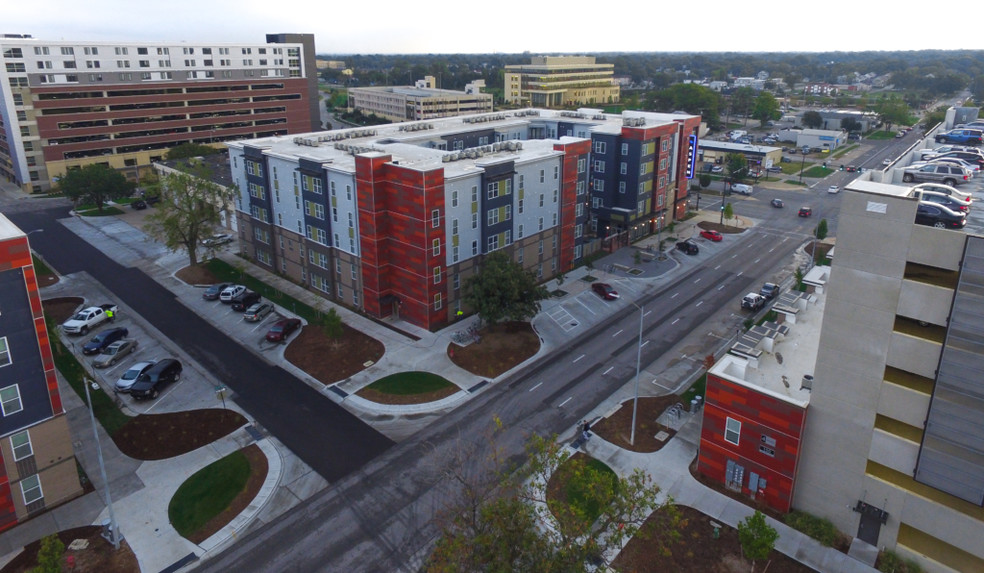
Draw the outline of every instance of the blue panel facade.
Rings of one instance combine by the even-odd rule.
[[[18,412],[0,416],[0,436],[49,418],[53,415],[44,375],[44,371],[35,328],[22,268],[0,272],[0,299],[3,303],[2,313],[3,329],[0,335],[6,337],[11,363],[0,370],[0,389],[17,384],[23,409]]]

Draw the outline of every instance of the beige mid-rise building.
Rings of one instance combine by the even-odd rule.
[[[507,103],[550,108],[617,103],[620,98],[620,87],[614,79],[614,64],[598,64],[593,56],[539,56],[532,57],[529,65],[505,65],[504,94]]]

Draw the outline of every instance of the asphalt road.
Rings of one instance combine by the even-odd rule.
[[[66,229],[56,219],[68,216],[65,208],[31,212],[9,212],[8,217],[25,232],[44,230],[30,235],[32,248],[40,253],[49,264],[64,275],[84,271],[95,277],[120,300],[141,315],[236,393],[234,400],[262,426],[274,435],[303,461],[329,482],[334,482],[355,471],[391,447],[393,442],[329,399],[295,378],[291,374],[260,359],[184,306],[175,302],[174,295],[138,269],[123,267]]]
[[[564,432],[635,375],[640,312],[631,306],[622,308],[559,351],[540,359],[534,366],[501,381],[351,475],[250,534],[226,552],[202,564],[203,571],[416,571],[437,535],[441,514],[459,490],[450,475],[482,473],[493,450],[499,459],[517,462],[523,458],[523,446],[529,434],[549,435]],[[814,222],[796,218],[794,210],[773,211],[767,224],[744,234],[732,246],[658,290],[643,293],[636,302],[644,308],[642,365],[652,363],[712,316],[724,314],[726,322],[740,323],[745,317],[738,308],[740,296],[759,287],[759,283],[802,244]],[[492,419],[501,419],[502,429],[491,438]],[[743,205],[736,210],[752,209]]]

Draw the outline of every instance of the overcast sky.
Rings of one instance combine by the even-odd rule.
[[[318,54],[419,53],[591,53],[621,51],[750,51],[754,52],[952,49],[982,49],[984,42],[971,25],[964,33],[946,33],[920,26],[918,10],[904,9],[901,4],[885,4],[867,0],[811,2],[764,0],[749,2],[655,0],[581,3],[554,1],[473,1],[230,0],[8,0],[0,10],[0,33],[25,33],[44,40],[239,42],[263,42],[266,33],[315,33]],[[944,17],[955,18],[960,9]]]

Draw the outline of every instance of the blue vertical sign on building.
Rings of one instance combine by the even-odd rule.
[[[688,138],[687,163],[686,172],[686,179],[693,179],[695,172],[697,153],[697,135],[690,135]]]

